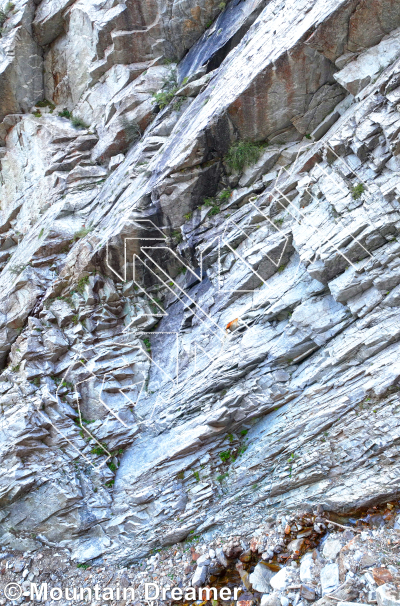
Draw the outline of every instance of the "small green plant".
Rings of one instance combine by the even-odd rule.
[[[59,117],[68,118],[66,119],[71,119],[72,114],[71,113],[68,109],[64,108],[61,112],[58,112]]]
[[[176,477],[178,478],[176,479],[183,480],[184,478],[184,471],[182,471],[178,473]]]
[[[84,226],[74,234],[73,241],[77,241],[77,240],[82,238],[89,234],[89,233],[93,231],[94,228],[92,227],[86,227]]]
[[[82,563],[78,564],[77,563],[77,568],[83,569],[86,570],[90,568],[91,566],[90,564]]]
[[[240,431],[240,435],[244,437],[245,436],[247,435],[248,431],[249,430],[245,429]]]
[[[38,109],[37,111],[33,111],[32,114],[34,117],[38,118],[42,117],[42,115],[40,111]]]
[[[211,19],[206,23],[205,28],[207,29],[213,24],[213,20]]]
[[[352,198],[355,199],[359,199],[365,190],[364,185],[360,183],[359,183],[352,188]]]
[[[185,96],[179,96],[173,105],[173,109],[176,111],[180,111],[181,108],[184,102],[186,101],[187,97]]]
[[[50,107],[50,112],[53,112],[55,108],[55,105],[51,102],[46,99],[43,100],[36,103],[35,107],[42,108]]]
[[[215,202],[214,198],[205,198],[203,201],[203,205],[207,207],[211,207],[213,206]]]
[[[231,146],[225,159],[227,166],[235,172],[242,172],[247,167],[257,162],[261,154],[263,146],[249,141],[239,141]]]
[[[158,105],[160,109],[162,109],[166,107],[170,102],[173,98],[175,94],[177,91],[177,89],[172,89],[168,91],[161,91],[157,93],[153,94],[153,98],[156,105]]]
[[[221,11],[225,9],[226,7],[226,2],[222,1],[224,2],[220,2],[220,5],[219,3],[218,7]]]
[[[78,281],[76,288],[76,292],[80,294],[82,294],[84,290],[86,285],[89,284],[89,276],[82,276]]]
[[[117,466],[112,462],[108,462],[107,464],[109,468],[112,472],[115,472],[117,470]]]
[[[281,273],[285,270],[286,266],[287,265],[283,265],[278,268],[278,272]]]
[[[39,387],[41,383],[40,377],[35,377],[32,382],[35,386]]]
[[[78,325],[79,321],[79,315],[74,315],[72,318],[72,322],[74,325]]]
[[[102,456],[100,455],[106,455],[107,453],[105,447],[101,446],[97,446],[93,448],[90,450],[91,454]]]
[[[20,364],[19,364],[17,365],[16,365],[11,368],[12,372],[18,372],[20,368]]]
[[[222,474],[218,475],[216,479],[217,479],[218,482],[222,483],[223,480],[227,478],[229,474],[227,473]]]
[[[184,219],[187,221],[191,219],[192,217],[192,212],[190,212],[184,215]]]
[[[89,127],[82,119],[78,117],[72,116],[71,118],[71,122],[74,127],[79,128],[88,129]]]
[[[151,343],[149,338],[145,338],[144,337],[143,342],[148,352],[151,352]]]
[[[220,456],[221,461],[225,463],[228,462],[231,456],[231,455],[230,451],[223,451],[219,453],[219,458]]]
[[[177,242],[178,243],[182,242],[183,237],[182,234],[179,230],[176,230],[172,232],[172,236]]]
[[[198,471],[193,471],[193,475],[197,483],[198,482],[200,481],[200,476]]]
[[[161,109],[167,106],[173,98],[178,89],[177,75],[175,69],[171,69],[167,77],[164,82],[161,90],[157,93],[153,94],[153,102]]]
[[[311,139],[311,134],[307,133],[306,135],[305,133],[305,137],[308,139]]]
[[[227,435],[229,442],[232,443],[234,439],[233,433],[232,435],[231,433]]]
[[[38,239],[41,239],[43,236],[44,232],[44,228],[42,228],[38,236]]]
[[[222,204],[223,203],[226,202],[231,196],[232,193],[230,189],[225,189],[221,191],[218,197],[218,198]]]

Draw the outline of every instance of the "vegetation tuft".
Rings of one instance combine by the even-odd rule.
[[[352,198],[355,199],[359,199],[365,190],[364,185],[360,183],[359,183],[352,188]]]
[[[251,165],[258,161],[264,146],[263,144],[259,144],[248,141],[239,141],[231,146],[225,159],[227,166],[235,172],[242,172],[246,167]]]
[[[46,99],[43,100],[38,102],[37,102],[35,106],[38,108],[44,108],[48,107],[50,109],[50,113],[54,112],[55,106],[53,103]]]
[[[161,90],[153,95],[153,102],[162,110],[171,102],[175,95],[178,89],[178,85],[176,69],[171,69],[168,75],[164,81],[163,85]]]
[[[84,226],[74,234],[73,241],[75,241],[84,237],[90,233],[95,228],[90,227],[86,227]]]
[[[64,108],[65,109],[60,112],[58,112],[59,117],[63,117],[69,119],[71,119],[72,115],[70,111],[68,109]]]
[[[89,127],[81,118],[73,116],[71,116],[71,122],[73,126],[77,128],[88,129]]]

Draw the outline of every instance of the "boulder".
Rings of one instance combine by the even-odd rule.
[[[254,590],[263,593],[267,593],[271,588],[270,582],[271,578],[275,576],[276,572],[275,574],[264,562],[259,562],[254,569],[253,573],[249,574],[249,580]]]
[[[323,567],[320,574],[320,578],[322,590],[322,595],[333,592],[339,585],[339,566],[335,563],[331,563]]]
[[[385,584],[377,588],[376,593],[376,597],[378,606],[400,606],[400,592],[398,588],[395,588],[393,585]]]

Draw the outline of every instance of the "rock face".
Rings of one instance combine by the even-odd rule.
[[[198,535],[229,532],[248,535],[261,519],[304,506],[341,512],[392,498],[398,491],[400,292],[400,117],[399,2],[395,0],[228,2],[107,2],[47,0],[20,2],[6,13],[0,43],[0,364],[0,544],[7,549],[32,550],[47,542],[68,549],[78,563],[106,556],[124,565],[151,551]],[[327,543],[323,569],[305,555],[299,570],[305,599],[314,594],[310,584],[317,569],[323,594],[339,586],[337,556],[342,543]],[[259,591],[279,591],[290,582],[283,571],[275,577],[258,567],[250,575]],[[196,586],[226,555],[206,557],[194,572]],[[306,537],[298,534],[288,550],[298,553]],[[378,604],[392,601],[390,590],[379,593]]]

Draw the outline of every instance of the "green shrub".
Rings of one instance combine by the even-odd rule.
[[[63,117],[69,119],[71,119],[72,115],[70,111],[65,108],[65,109],[60,112],[58,112],[59,117]]]
[[[173,230],[172,236],[178,243],[182,242],[183,237],[181,232],[179,230],[175,230],[174,232]]]
[[[95,228],[91,227],[86,227],[84,226],[74,234],[73,241],[75,241],[84,237],[90,233]]]
[[[360,183],[359,183],[352,188],[352,198],[355,199],[359,199],[364,191],[365,191],[364,185]]]
[[[77,293],[82,294],[85,288],[85,287],[89,282],[89,276],[85,276],[81,278],[78,281],[76,288],[76,292],[79,292]]]
[[[242,172],[246,167],[255,163],[259,158],[262,152],[263,146],[249,141],[239,141],[231,146],[225,159],[225,161],[229,168],[236,172]]]
[[[88,129],[89,127],[81,118],[77,117],[71,116],[71,122],[74,127],[79,128]]]
[[[154,102],[158,105],[160,109],[162,109],[168,105],[173,98],[178,89],[174,88],[167,91],[161,91],[157,93],[154,93],[153,96]]]
[[[178,86],[176,70],[172,68],[164,81],[161,91],[157,93],[153,94],[153,102],[158,105],[161,110],[168,105],[175,95],[179,87]]]
[[[219,457],[220,457],[222,462],[228,462],[231,456],[231,455],[230,451],[223,451],[219,453]]]
[[[42,115],[40,111],[38,110],[33,112],[32,113],[33,116],[38,118],[42,117]]]
[[[192,217],[192,213],[190,212],[184,215],[184,219],[187,221],[191,219]]]
[[[44,108],[49,107],[51,111],[51,112],[55,109],[55,105],[51,102],[46,99],[43,100],[38,102],[35,106],[39,108]]]
[[[232,193],[230,189],[223,189],[218,196],[219,201],[222,203],[226,202],[231,196],[231,192]]]
[[[198,482],[200,481],[200,476],[198,471],[193,471],[193,475],[197,483]]]
[[[90,452],[95,455],[106,455],[107,453],[107,452],[103,446],[99,446],[92,448]]]

